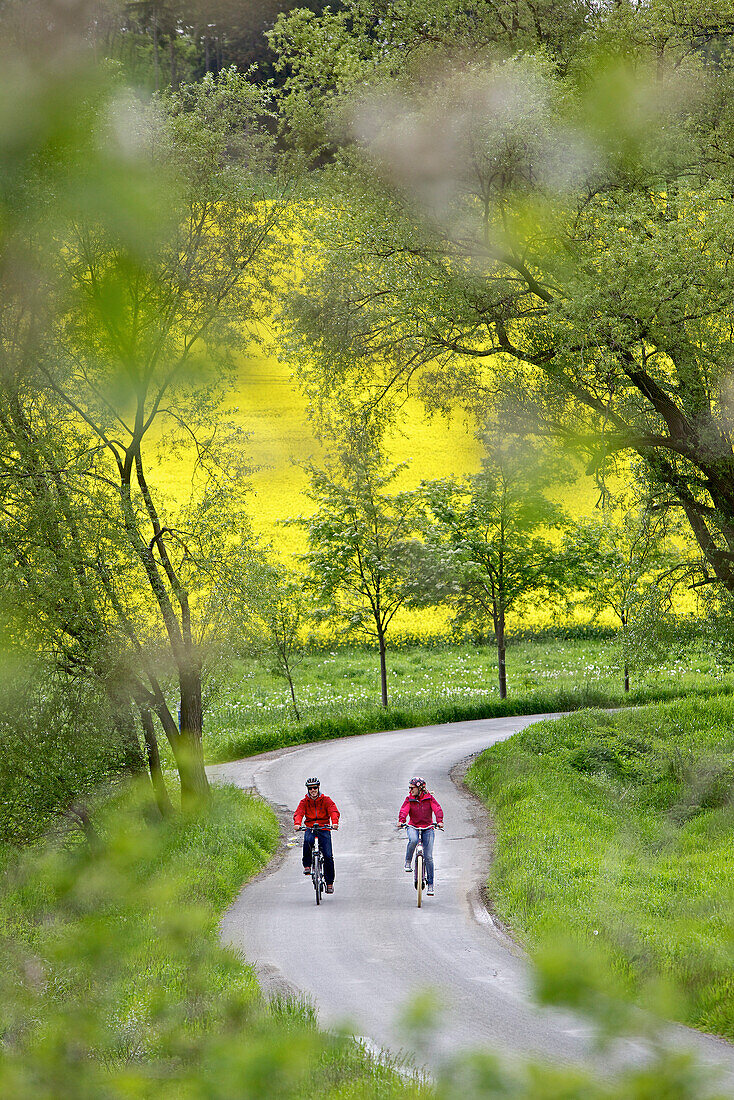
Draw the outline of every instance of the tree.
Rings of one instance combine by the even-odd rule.
[[[608,500],[599,516],[585,519],[567,536],[565,549],[569,558],[576,561],[576,574],[586,592],[579,603],[590,608],[596,616],[605,611],[611,612],[619,623],[625,693],[630,691],[630,661],[639,624],[651,625],[645,620],[661,617],[660,598],[665,593],[661,583],[663,574],[670,576],[682,559],[671,540],[671,520],[665,509],[656,509],[651,498],[632,500],[622,498],[614,502]]]
[[[303,578],[268,555],[249,553],[241,567],[233,562],[233,575],[229,582],[235,599],[242,635],[239,639],[272,674],[287,682],[295,719],[301,721],[294,680],[295,672],[304,657],[303,627],[309,611],[303,587]]]
[[[95,78],[79,110],[85,122],[52,151],[60,163],[49,171],[49,156],[30,157],[22,182],[24,209],[35,209],[26,222],[13,211],[14,238],[5,240],[4,294],[0,330],[0,435],[7,542],[19,580],[18,603],[38,608],[63,660],[98,677],[117,695],[121,714],[138,707],[153,772],[157,774],[149,717],[158,716],[180,769],[183,802],[195,801],[208,789],[202,755],[201,673],[205,638],[227,606],[212,577],[235,544],[228,519],[241,479],[241,461],[222,447],[218,405],[230,371],[230,348],[245,343],[282,250],[273,233],[287,204],[291,181],[279,173],[262,119],[262,98],[243,78],[231,72],[169,97],[149,112]],[[191,500],[178,509],[162,501],[155,485],[155,457],[177,450],[190,454],[197,483]],[[90,146],[81,205],[66,180],[76,172],[79,151]],[[163,679],[172,665],[180,700],[181,728],[176,723]],[[126,188],[105,173],[116,135]],[[113,107],[118,127],[109,134]]]
[[[480,473],[463,481],[426,482],[423,487],[435,525],[428,538],[443,552],[448,551],[447,562],[455,593],[451,599],[457,609],[457,623],[472,623],[483,632],[491,621],[497,651],[500,698],[507,698],[506,657],[506,616],[510,611],[517,615],[532,596],[561,594],[569,590],[568,564],[558,545],[554,545],[546,536],[565,522],[563,510],[544,496],[544,490],[559,479],[549,452],[513,439],[483,436],[487,452]]]
[[[317,157],[334,152],[339,140],[344,107],[350,115],[353,95],[395,80],[402,85],[408,73],[420,80],[422,71],[472,54],[513,55],[540,49],[564,68],[578,51],[585,30],[594,24],[597,7],[588,1],[542,0],[531,3],[519,0],[469,6],[454,0],[418,0],[401,6],[385,0],[348,0],[338,6],[315,11],[310,3],[281,13],[267,36],[276,59],[274,68],[281,76],[283,90],[280,100],[281,116],[288,136]]]
[[[389,467],[372,432],[356,428],[346,431],[341,446],[334,441],[325,468],[309,467],[310,483],[308,494],[317,507],[310,519],[299,521],[307,531],[309,550],[305,557],[315,600],[327,618],[343,623],[347,631],[378,642],[382,707],[388,706],[386,649],[389,626],[399,609],[421,595],[427,559],[418,535],[421,498],[417,491],[389,491],[405,467],[405,463]]]
[[[460,68],[441,69],[441,53],[425,45],[424,63],[392,78],[391,50],[364,52],[365,31],[345,18],[340,33],[364,62],[358,70],[359,97],[340,70],[331,89],[343,126],[330,132],[335,164],[321,173],[331,204],[314,224],[319,248],[290,311],[291,332],[308,333],[312,350],[302,369],[312,392],[344,386],[370,392],[375,400],[408,387],[432,405],[482,401],[488,387],[505,389],[531,429],[571,433],[582,440],[597,468],[617,452],[641,458],[673,507],[683,511],[715,581],[734,591],[734,463],[730,404],[730,305],[734,291],[734,252],[732,71],[725,57],[711,62],[703,45],[731,31],[731,8],[723,4],[679,18],[658,5],[598,10],[567,71],[526,56],[500,64],[471,49]],[[295,97],[311,78],[294,69],[286,94]],[[333,73],[322,54],[330,45],[317,22],[320,73]],[[642,104],[661,105],[653,123]],[[613,65],[609,53],[627,60]]]

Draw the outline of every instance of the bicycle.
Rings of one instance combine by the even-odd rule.
[[[326,826],[317,826],[314,830],[314,838],[312,854],[311,871],[311,878],[315,892],[316,904],[320,905],[325,886],[324,871],[324,857],[319,842],[317,830],[323,829],[331,831],[333,826],[328,825]],[[301,825],[296,828],[297,833],[311,827]]]
[[[420,834],[414,853],[413,872],[414,887],[417,892],[417,907],[422,907],[422,902],[423,892],[427,885],[427,875],[422,838]],[[423,828],[432,828],[441,827],[436,824],[419,827],[419,835]],[[406,822],[398,827],[399,829],[408,827]]]

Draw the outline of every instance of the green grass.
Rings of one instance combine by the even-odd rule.
[[[501,918],[534,950],[570,934],[583,951],[593,948],[608,960],[625,995],[653,1004],[663,995],[664,1011],[698,1028],[734,1039],[734,859],[734,699],[717,696],[682,700],[613,714],[585,711],[554,722],[539,723],[483,753],[468,772],[468,783],[487,801],[497,826],[496,852],[487,888]]]
[[[250,965],[219,943],[219,919],[245,880],[263,867],[277,844],[278,824],[270,808],[233,787],[216,789],[206,812],[160,824],[147,823],[141,801],[125,792],[96,816],[97,839],[92,845],[75,836],[18,853],[4,848],[0,918],[0,1095],[9,1100],[57,1100],[61,1097],[233,1100],[237,1098],[299,1100],[316,1095],[328,1098],[420,1096],[420,1089],[354,1043],[318,1032],[310,1006],[297,1001],[264,1002]]]
[[[623,692],[618,650],[612,641],[598,639],[525,641],[508,648],[509,698],[499,700],[495,649],[468,645],[403,648],[389,654],[389,710],[379,707],[379,672],[376,652],[364,648],[341,647],[307,655],[295,678],[301,721],[295,719],[285,685],[253,661],[237,662],[225,678],[210,682],[205,705],[205,751],[210,761],[222,761],[299,743],[373,731],[506,715],[566,711],[585,707],[636,704],[690,694],[734,689],[734,678],[701,646],[692,645],[683,658],[668,661],[663,668],[632,675],[632,692]]]

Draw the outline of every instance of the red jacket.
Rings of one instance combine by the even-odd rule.
[[[440,805],[429,791],[424,790],[418,799],[408,795],[405,800],[399,812],[399,820],[402,824],[408,819],[409,823],[417,828],[425,828],[433,824],[433,814],[439,824],[443,821],[443,812]]]
[[[305,817],[306,827],[324,827],[330,824],[338,824],[340,815],[337,806],[330,797],[320,793],[316,799],[312,799],[307,795],[300,801],[294,813],[294,825],[299,826]]]

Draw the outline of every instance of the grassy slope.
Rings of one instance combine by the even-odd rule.
[[[663,984],[670,998],[665,1010],[694,1026],[734,1039],[734,862],[731,855],[734,832],[734,702],[731,698],[689,699],[611,715],[586,711],[556,722],[538,724],[484,753],[470,770],[468,781],[490,806],[497,825],[497,848],[488,888],[501,916],[533,948],[568,932],[585,947],[592,945],[608,956],[627,993],[645,1000]]]

